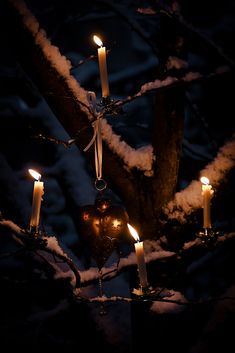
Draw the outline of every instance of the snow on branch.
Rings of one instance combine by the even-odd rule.
[[[231,296],[224,296],[195,301],[190,301],[185,298],[181,293],[177,291],[164,289],[164,292],[160,289],[153,289],[154,294],[146,295],[140,295],[133,293],[134,295],[131,297],[113,296],[107,297],[106,295],[93,297],[85,297],[80,294],[74,298],[75,302],[94,303],[99,303],[106,304],[114,302],[125,302],[129,303],[136,302],[147,302],[151,303],[150,310],[155,314],[176,314],[184,310],[190,306],[196,306],[208,304],[225,301],[234,301],[235,297]]]
[[[172,68],[177,69],[187,69],[188,67],[188,62],[186,62],[186,61],[179,58],[175,56],[169,56],[166,63],[166,68],[169,70],[174,69]]]
[[[74,283],[74,276],[76,280],[75,282],[85,284],[99,278],[99,272],[97,266],[84,271],[79,271],[74,263],[63,250],[59,244],[57,238],[54,236],[45,236],[33,238],[27,232],[11,221],[2,219],[0,222],[1,225],[9,229],[16,235],[15,239],[25,246],[29,245],[31,249],[35,250],[37,255],[44,259],[56,272],[55,278],[69,277],[67,276],[69,275],[57,267],[55,263],[46,258],[40,250],[44,251],[58,258],[69,266],[73,273],[69,274],[72,283],[76,288],[76,283]],[[144,241],[145,255],[145,259],[146,263],[157,260],[165,260],[176,255],[176,253],[174,252],[162,250],[159,239],[158,241],[150,240]],[[121,258],[118,264],[102,268],[102,277],[111,278],[115,276],[124,269],[137,264],[136,256],[134,252],[131,252],[127,257]]]
[[[60,246],[56,237],[52,236],[51,237],[45,236],[39,237],[35,237],[30,234],[26,230],[22,229],[12,221],[8,220],[0,219],[0,225],[1,225],[9,229],[13,233],[13,237],[17,242],[33,251],[34,250],[37,255],[45,261],[48,265],[54,269],[55,273],[55,278],[70,278],[70,282],[73,288],[77,288],[80,283],[80,274],[75,264],[74,263],[63,250]],[[56,265],[56,261],[55,258],[58,258],[62,263],[66,263],[69,267],[71,271],[64,272],[60,267]],[[47,254],[52,255],[52,259],[45,255]],[[14,255],[14,253],[11,254]]]
[[[61,55],[59,50],[56,46],[52,45],[48,39],[44,30],[40,29],[38,21],[29,10],[23,0],[18,1],[16,0],[9,0],[16,8],[23,18],[24,23],[28,30],[31,32],[35,39],[36,44],[40,46],[44,54],[51,64],[56,70],[65,80],[76,98],[82,106],[90,121],[94,120],[94,113],[91,111],[87,97],[87,91],[84,90],[70,73],[72,66],[70,61],[66,57]],[[152,176],[152,163],[154,159],[153,153],[153,149],[150,145],[136,150],[131,147],[123,141],[120,140],[120,136],[116,135],[112,130],[111,125],[110,127],[105,119],[102,124],[103,137],[113,152],[115,152],[124,162],[129,169],[135,167],[138,169],[144,171],[145,175]]]
[[[139,294],[135,293],[138,291],[133,291],[133,297],[112,296],[108,297],[105,295],[97,297],[98,296],[89,298],[80,295],[74,300],[80,302],[106,303],[115,302],[129,302],[127,303],[136,302],[149,302],[153,304],[149,307],[151,311],[157,314],[174,314],[180,312],[185,309],[186,306],[192,304],[194,305],[199,303],[192,303],[186,300],[182,294],[178,292],[171,290],[165,290],[157,288],[158,289],[152,289],[152,293],[144,295]]]
[[[145,8],[138,8],[137,11],[138,13],[146,15],[156,15],[156,11],[151,8],[152,7],[147,7]]]
[[[174,199],[168,203],[163,212],[167,215],[169,219],[176,219],[182,223],[186,223],[186,216],[202,206],[201,185],[200,181],[193,180],[188,187],[181,191],[175,194]],[[216,187],[223,181],[225,176],[235,165],[235,134],[233,134],[230,140],[222,147],[220,149],[215,159],[210,163],[202,170],[201,170],[200,174],[209,178],[211,184]]]
[[[137,149],[135,149],[130,146],[123,140],[121,140],[121,136],[114,133],[111,126],[110,126],[105,118],[100,119],[101,127],[102,139],[106,142],[110,149],[112,151],[118,155],[123,161],[127,169],[136,168],[139,170],[143,171],[145,176],[152,176],[153,174],[152,165],[155,158],[152,145],[147,145]],[[79,138],[79,135],[77,138],[66,141],[60,140],[53,137],[47,137],[41,134],[40,134],[33,137],[52,142],[56,144],[60,144],[67,148],[71,147],[71,145],[77,142]],[[84,150],[85,152],[91,146],[94,141],[93,138]],[[101,116],[101,113],[98,114]]]
[[[135,149],[129,146],[125,141],[121,140],[121,136],[114,133],[110,125],[108,124],[106,119],[102,119],[101,123],[102,129],[102,136],[104,140],[112,151],[116,153],[124,162],[128,168],[132,168],[136,167],[138,169],[144,171],[145,176],[152,176],[153,173],[152,168],[153,161],[156,159],[153,153],[153,147],[150,145],[144,146],[138,149]]]
[[[66,82],[69,88],[80,105],[82,110],[86,113],[88,120],[93,121],[96,117],[89,104],[87,97],[87,91],[82,88],[74,77],[70,73],[71,67],[72,69],[71,63],[66,57],[61,55],[59,48],[51,44],[50,40],[47,37],[45,31],[41,29],[37,20],[27,7],[23,0],[9,0],[14,6],[23,18],[24,24],[33,36],[37,45],[39,46],[50,64]],[[116,153],[126,166],[128,170],[135,167],[143,172],[147,176],[152,176],[153,174],[152,166],[155,159],[153,152],[153,147],[150,145],[142,147],[137,150],[134,149],[121,139],[119,135],[115,134],[111,127],[104,118],[102,121],[102,136],[112,152]],[[187,83],[202,78],[201,74],[196,72],[192,73],[188,72],[183,78],[179,79],[170,76],[163,80],[156,80],[142,85],[140,90],[137,94],[122,101],[118,101],[114,104],[118,107],[130,102],[132,100],[143,95],[150,91],[176,83]],[[176,63],[176,59],[172,58],[171,60],[171,64],[185,67],[186,63]]]
[[[121,137],[113,132],[112,128],[105,119],[102,119],[102,136],[104,140],[112,151],[118,155],[124,162],[128,168],[136,168],[143,171],[145,176],[152,176],[153,174],[152,166],[154,161],[155,161],[156,157],[153,153],[153,149],[152,145],[148,145],[140,148],[136,150],[129,146],[125,141],[121,140]],[[135,94],[135,95],[127,97],[125,100],[120,100],[115,103],[117,106],[121,106],[127,103],[129,103],[133,100],[149,92],[154,91],[158,89],[176,84],[186,84],[203,79],[212,78],[218,75],[226,74],[230,69],[227,67],[221,67],[214,72],[204,77],[200,72],[189,72],[185,74],[182,78],[178,78],[169,76],[162,80],[157,79],[152,82],[148,82],[141,86],[140,91]],[[176,63],[176,59],[172,59],[172,65],[178,65],[178,67],[185,67],[187,63],[185,62]]]
[[[138,98],[147,93],[161,89],[165,87],[170,87],[174,85],[184,85],[189,84],[200,81],[212,79],[219,75],[223,75],[228,73],[232,70],[227,66],[223,66],[218,68],[213,72],[212,72],[207,75],[203,75],[199,72],[195,72],[191,71],[187,72],[184,76],[180,78],[169,76],[162,80],[157,79],[153,81],[143,84],[140,89],[136,94],[132,96],[128,96],[125,100],[118,100],[115,104],[120,107]],[[184,65],[186,65],[185,61]],[[179,64],[183,65],[183,63]],[[176,65],[176,63],[173,64]]]
[[[168,314],[166,313],[176,314],[180,312],[185,309],[185,305],[189,304],[188,303],[187,299],[179,292],[174,291],[170,289],[169,293],[171,297],[169,301],[169,299],[166,299],[160,303],[162,304],[160,306],[158,301],[154,301],[150,308],[150,310],[158,314]]]
[[[78,285],[86,286],[91,282],[99,278],[99,272],[97,267],[93,267],[86,271],[78,271],[72,260],[65,254],[55,237],[47,237],[28,239],[29,235],[23,230],[11,221],[0,219],[0,225],[4,226],[11,230],[16,236],[15,240],[19,240],[21,244],[27,246],[28,241],[30,242],[28,245],[31,250],[35,250],[35,253],[54,269],[54,278],[69,278],[73,288],[73,298],[75,302],[84,302],[88,303],[93,302],[99,303],[120,302],[147,301],[151,303],[150,310],[156,314],[176,314],[180,312],[190,305],[196,305],[225,300],[235,300],[233,297],[219,297],[196,301],[187,300],[183,294],[172,289],[162,288],[155,288],[149,287],[149,292],[143,293],[136,289],[133,290],[133,296],[129,297],[115,296],[108,297],[104,295],[97,297],[83,297],[81,289]],[[145,240],[145,258],[147,263],[157,259],[159,260],[164,259],[164,261],[169,258],[176,255],[174,252],[163,251],[160,245],[160,241],[151,241]],[[114,265],[108,268],[102,268],[102,275],[103,279],[110,279],[120,273],[121,269],[136,264],[136,255],[132,252],[128,257],[119,259],[118,267]],[[58,258],[69,265],[71,271],[66,272],[61,269],[56,262],[54,256]],[[231,233],[221,237],[224,239],[218,240],[218,244],[234,237],[235,233]],[[53,261],[45,254],[50,253],[54,259]],[[196,265],[200,264],[203,260],[196,261]],[[46,244],[42,242],[46,240]]]
[[[160,245],[160,241],[150,240],[144,240],[145,262],[148,263],[155,261],[159,261],[163,260],[164,261],[177,255],[175,252],[163,250]],[[126,257],[122,257],[117,265],[113,265],[109,267],[102,267],[102,278],[112,278],[125,269],[129,267],[137,264],[136,253],[132,252]],[[89,269],[84,271],[80,271],[81,281],[83,285],[99,278],[99,272],[97,267],[92,267]]]
[[[23,21],[25,26],[31,33],[35,37],[35,42],[42,50],[45,56],[48,60],[50,62],[51,66],[55,68],[58,73],[64,78],[68,85],[68,86],[75,95],[77,99],[81,105],[81,109],[89,116],[91,115],[91,111],[89,105],[87,97],[87,92],[82,88],[74,77],[70,74],[70,70],[72,67],[71,62],[64,56],[60,54],[59,48],[51,44],[50,40],[48,39],[45,30],[41,29],[37,20],[27,7],[23,0],[9,0],[14,6],[18,10],[19,14],[23,17]]]
[[[157,89],[163,87],[168,86],[177,81],[179,80],[175,77],[170,77],[170,76],[163,80],[156,79],[155,81],[146,83],[143,85],[142,85],[140,90],[136,95],[136,96],[140,96],[145,93],[149,91]]]

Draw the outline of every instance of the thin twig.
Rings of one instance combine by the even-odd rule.
[[[203,128],[211,142],[211,146],[212,146],[214,150],[217,150],[217,143],[210,131],[209,128],[208,124],[205,118],[200,112],[196,103],[193,103],[190,96],[189,92],[186,92],[185,94],[185,98],[189,105],[195,115],[200,121],[203,127]]]
[[[77,137],[70,139],[67,141],[61,140],[54,137],[49,136],[45,136],[40,133],[40,134],[32,136],[32,138],[39,139],[54,143],[58,145],[62,145],[66,148],[70,148],[71,146],[71,145],[75,144],[79,141],[79,137],[78,135],[84,130],[89,128],[89,126],[86,126],[81,129],[76,133]],[[101,118],[105,115],[105,111],[102,111],[98,113],[97,112],[96,119]],[[93,122],[93,121],[89,123],[92,124]],[[85,152],[85,149],[84,150]]]
[[[96,120],[97,119],[97,115],[90,106],[85,103],[77,98],[77,96],[74,96],[74,98],[78,104],[79,103],[81,106],[85,107],[93,118],[93,120],[89,120],[92,122]],[[56,96],[59,100],[60,98],[67,99],[71,100],[71,95],[59,95],[56,93],[49,91],[45,91],[44,94],[46,96]]]
[[[121,6],[115,3],[108,0],[96,0],[97,3],[101,3],[105,5],[111,9],[112,11],[116,13],[125,20],[127,24],[129,24],[132,29],[138,34],[151,49],[156,56],[160,55],[159,54],[159,52],[157,49],[155,45],[144,32],[137,22],[138,21],[135,21],[131,15],[132,14],[128,14],[126,6],[124,7]]]
[[[111,270],[107,272],[102,275],[102,279],[105,279],[105,277],[110,275],[114,273],[118,273],[119,270],[120,256],[116,264],[116,268],[112,269]]]
[[[72,69],[79,67],[85,63],[91,60],[93,60],[97,59],[97,55],[91,54],[93,55],[91,55],[88,57],[84,59],[79,61],[77,65],[73,65]]]
[[[192,306],[199,305],[212,304],[219,301],[230,300],[234,301],[235,297],[226,297],[210,298],[205,300],[191,301],[183,301],[166,298],[159,296],[161,295],[155,295],[157,296],[150,297],[143,295],[132,297],[124,297],[120,296],[106,297],[107,296],[88,298],[89,297],[79,296],[75,297],[76,302],[77,301],[92,303],[90,302],[96,303],[105,302],[109,303],[114,302],[130,302],[128,303],[135,302],[155,302],[155,301],[167,303],[171,304],[175,304],[183,306]]]
[[[235,67],[235,63],[230,57],[225,54],[223,49],[219,46],[212,40],[199,30],[192,25],[187,22],[182,16],[175,12],[168,6],[161,1],[157,0],[158,5],[163,9],[163,13],[164,13],[170,18],[176,21],[183,27],[188,31],[195,35],[216,51],[218,55],[226,61],[228,65],[234,69]]]
[[[84,59],[79,61],[78,64],[74,65],[73,64],[72,70],[79,67],[87,62],[92,60],[96,60],[98,57],[99,56],[93,54],[88,57]],[[106,53],[108,56],[111,51],[109,48],[106,52]]]
[[[207,75],[202,75],[196,72],[192,72],[191,75],[195,74],[195,78],[191,78],[190,80],[187,80],[187,76],[185,76],[181,78],[176,78],[167,84],[158,85],[157,87],[152,86],[152,88],[147,88],[141,91],[141,90],[132,96],[128,96],[128,97],[122,100],[119,100],[114,103],[117,107],[120,107],[126,104],[131,102],[140,97],[141,97],[150,92],[166,89],[170,88],[171,87],[176,87],[187,86],[193,83],[198,82],[199,82],[215,78],[223,75],[227,75],[231,71],[224,71],[222,72],[213,72]],[[166,80],[159,80],[159,84],[161,81],[162,83]],[[142,87],[147,84],[146,82]],[[150,82],[148,83],[152,83],[154,82]]]
[[[32,137],[32,138],[44,140],[51,142],[52,142],[58,145],[60,144],[64,146],[65,148],[69,148],[72,144],[76,143],[78,139],[77,138],[75,139],[71,139],[67,141],[61,140],[53,137],[47,136],[45,136],[40,133],[40,134],[33,136]]]

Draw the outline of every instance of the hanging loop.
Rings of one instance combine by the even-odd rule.
[[[94,145],[95,163],[96,179],[95,183],[95,187],[99,192],[103,191],[107,188],[107,184],[105,180],[103,179],[102,178],[102,163],[103,151],[102,146],[101,125],[101,118],[96,113],[96,97],[94,92],[88,92],[88,98],[89,104],[91,108],[94,112],[96,114],[97,118],[92,124],[94,132],[93,136],[91,140],[84,150],[85,151],[86,151],[90,148],[93,143]]]
[[[95,182],[95,187],[97,191],[101,192],[105,190],[107,188],[107,184],[105,180],[101,178],[102,179],[96,179]]]

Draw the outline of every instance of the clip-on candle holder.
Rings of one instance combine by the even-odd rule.
[[[21,233],[22,239],[25,245],[32,249],[34,248],[37,249],[45,248],[47,245],[47,241],[48,240],[44,239],[43,235],[40,230],[39,227],[34,226],[30,226],[26,229],[21,229]]]
[[[201,239],[202,243],[208,244],[212,244],[216,242],[217,238],[220,233],[221,232],[216,231],[211,227],[205,227],[197,233],[196,237],[200,239]]]
[[[138,288],[133,288],[132,292],[131,292],[133,297],[138,299],[149,300],[155,300],[164,297],[169,296],[169,295],[168,291],[167,294],[165,288],[159,287],[154,287],[152,286],[148,283],[144,286],[141,285],[141,282],[139,278]]]
[[[101,107],[105,107],[104,108],[109,106],[113,101],[110,96],[105,96],[107,97],[102,97],[100,101],[100,104],[99,104]]]
[[[105,97],[102,97],[99,104],[98,104],[101,108],[104,114],[111,115],[116,116],[114,115],[119,115],[124,114],[124,112],[121,106],[118,106],[117,103],[119,101],[116,101],[109,96]]]
[[[40,226],[33,225],[29,225],[28,230],[27,228],[27,233],[33,238],[37,238],[39,237],[41,233],[39,227]]]
[[[201,240],[201,242],[207,246],[213,246],[217,241],[219,236],[223,235],[224,233],[224,231],[220,229],[216,229],[212,227],[208,228],[204,228],[198,232],[197,231],[196,237]]]
[[[139,290],[134,288],[132,292],[132,297],[137,299],[153,301],[156,300],[160,300],[161,298],[170,297],[174,294],[171,294],[168,289],[156,287],[154,288],[150,286],[143,288],[140,286]]]

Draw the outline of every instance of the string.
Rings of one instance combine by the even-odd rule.
[[[92,139],[84,149],[85,153],[94,143],[95,162],[96,180],[95,185],[97,190],[101,191],[105,189],[106,187],[106,183],[102,178],[102,158],[103,150],[102,146],[101,125],[101,120],[97,115],[97,120],[92,123],[93,131],[94,131]],[[87,91],[87,96],[89,103],[90,107],[96,115],[96,96],[94,92],[89,91],[88,93]]]
[[[95,143],[95,160],[96,176],[97,180],[101,180],[102,178],[102,143],[101,128],[100,119],[99,117],[95,123],[96,136]]]

